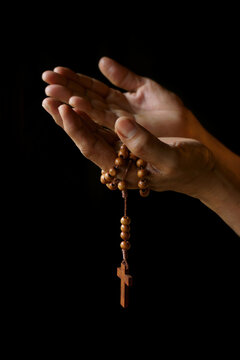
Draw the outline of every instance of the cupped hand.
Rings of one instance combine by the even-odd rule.
[[[84,112],[95,122],[114,131],[115,121],[122,116],[128,116],[132,117],[141,125],[157,137],[166,137],[173,136],[193,138],[197,138],[197,132],[198,121],[194,116],[184,105],[178,96],[163,87],[151,79],[137,75],[128,69],[109,58],[103,57],[99,63],[99,67],[104,76],[114,85],[126,91],[122,92],[86,75],[78,74],[67,68],[61,67],[57,67],[52,71],[47,71],[43,73],[43,80],[50,84],[46,88],[46,94],[50,97],[67,104]],[[49,107],[54,105],[50,101]],[[57,110],[51,109],[56,112]]]
[[[239,220],[239,156],[234,154],[204,129],[192,113],[188,110],[177,96],[162,87],[152,80],[135,74],[109,58],[102,58],[99,64],[100,70],[112,84],[128,91],[123,93],[99,81],[81,74],[77,74],[69,69],[61,67],[43,73],[43,80],[49,84],[46,89],[47,98],[43,102],[44,107],[71,138],[83,154],[83,155],[107,172],[113,166],[120,144],[120,140],[128,147],[131,152],[147,162],[149,188],[157,191],[174,190],[197,198],[214,211],[233,229],[240,235]],[[137,188],[138,179],[133,165],[125,178],[128,188]],[[123,169],[116,175],[121,179],[124,173]]]

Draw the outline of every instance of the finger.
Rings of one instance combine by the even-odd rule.
[[[62,75],[66,78],[70,79],[78,83],[79,78],[77,74],[75,74],[77,73],[66,67],[58,66],[53,69],[54,72]]]
[[[110,80],[110,82],[119,87],[128,91],[136,91],[138,87],[139,87],[145,83],[145,78],[138,75],[118,63],[114,60],[107,57],[104,57],[100,59],[99,64],[100,71]]]
[[[65,87],[65,86],[55,84],[53,85],[49,85],[45,88],[45,92],[47,96],[51,97],[65,103],[68,103],[71,96],[75,95],[75,93],[71,90]]]
[[[56,123],[61,127],[63,127],[63,124],[61,116],[59,113],[58,108],[58,107],[63,103],[55,99],[51,98],[45,98],[42,103],[43,108],[51,115]]]
[[[76,96],[74,96],[69,99],[69,104],[73,107],[79,109],[84,112],[88,114],[95,122],[103,126],[105,126],[112,130],[114,130],[114,126],[116,118],[117,118],[115,114],[101,103],[96,100],[91,103],[84,98]]]
[[[68,106],[64,104],[58,108],[60,114],[63,121],[63,127],[66,132],[74,142],[80,150],[84,156],[106,171],[113,166],[116,155],[114,149],[99,135],[98,131],[92,131],[86,123],[84,119],[80,116],[72,109]]]
[[[48,70],[44,72],[43,72],[42,76],[42,80],[49,84],[57,84],[61,85],[66,86],[68,81],[67,78],[61,75],[56,73],[53,71]]]
[[[46,87],[45,91],[48,96],[54,97],[61,100],[62,101],[67,103],[70,97],[75,95],[84,97],[90,101],[97,101],[102,102],[103,98],[90,90],[84,88],[77,85],[78,86],[65,86],[57,84],[51,84]]]
[[[42,79],[49,84],[56,84],[64,86],[68,88],[73,91],[80,92],[78,93],[84,94],[87,92],[86,91],[83,86],[82,86],[75,80],[73,80],[64,76],[53,71],[45,71],[42,75]]]
[[[92,106],[90,102],[84,98],[79,96],[72,96],[69,100],[69,105],[82,111],[86,113],[91,117],[91,113],[93,109],[92,110]]]
[[[98,80],[87,76],[79,73],[76,74],[79,76],[79,81],[81,85],[96,93],[100,95],[104,98],[109,94],[110,89],[107,85],[102,82]]]
[[[107,85],[100,81],[91,77],[79,73],[75,73],[71,70],[67,68],[63,67],[56,67],[53,72],[63,75],[63,76],[76,82],[83,87],[88,89],[88,90],[92,91],[105,98],[108,94],[110,89]]]
[[[55,84],[64,86],[68,88],[73,91],[76,95],[85,97],[89,99],[89,101],[93,101],[97,100],[98,102],[104,104],[105,107],[109,106],[109,104],[115,104],[128,111],[132,111],[125,96],[119,91],[110,88],[103,83],[99,81],[81,74],[77,74],[73,73],[70,69],[60,67],[56,67],[53,71],[46,71],[41,75],[44,81],[51,85]],[[54,71],[60,71],[60,74]],[[76,74],[78,78],[76,80]]]
[[[118,135],[122,141],[129,149],[134,154],[139,157],[148,162],[154,166],[159,169],[167,168],[171,168],[175,164],[177,155],[175,148],[167,144],[162,142],[154,136],[148,131],[140,125],[136,123],[133,119],[126,117],[121,117],[116,121],[115,125],[115,129]]]

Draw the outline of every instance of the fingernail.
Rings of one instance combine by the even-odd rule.
[[[135,121],[127,118],[121,118],[123,119],[119,119],[116,124],[117,126],[117,132],[122,136],[126,138],[130,138],[134,136],[136,134],[137,130],[136,124]]]

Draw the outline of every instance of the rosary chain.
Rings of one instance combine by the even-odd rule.
[[[148,172],[146,169],[147,162],[142,159],[137,157],[129,151],[126,145],[122,144],[119,151],[117,156],[114,162],[114,166],[110,168],[108,172],[102,171],[100,179],[101,183],[105,184],[110,190],[114,190],[118,189],[122,192],[122,196],[124,200],[124,216],[120,219],[121,225],[121,232],[120,236],[122,240],[120,244],[122,251],[123,258],[123,262],[128,269],[127,253],[131,246],[130,242],[128,241],[130,237],[130,227],[131,219],[127,215],[127,200],[128,194],[126,177],[133,163],[134,163],[137,169],[138,183],[139,192],[142,197],[147,197],[150,192],[148,178],[147,180]],[[118,169],[125,166],[125,170],[121,180],[117,178]]]

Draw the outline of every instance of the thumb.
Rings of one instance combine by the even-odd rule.
[[[118,63],[114,60],[107,57],[104,57],[100,59],[99,64],[99,68],[105,77],[107,77],[110,82],[115,85],[119,87],[128,91],[134,91],[140,86],[144,84],[145,80],[145,78],[138,75]]]
[[[161,141],[153,135],[143,127],[137,123],[134,119],[126,117],[120,117],[115,124],[115,130],[121,140],[128,148],[133,154],[152,164],[154,166],[159,169],[172,167],[176,162],[176,150],[169,145]]]

